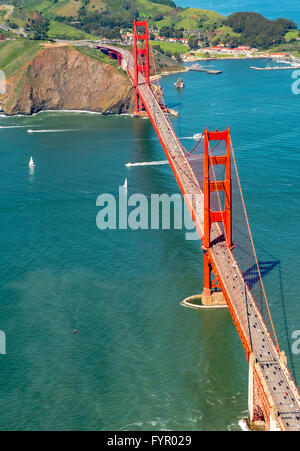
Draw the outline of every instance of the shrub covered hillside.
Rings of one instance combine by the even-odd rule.
[[[260,15],[260,14],[248,12],[244,12],[240,13],[235,13],[228,17],[225,24],[232,28],[233,31],[240,34],[240,40],[249,45],[260,47],[267,47],[284,42],[291,36],[291,30],[297,30],[297,25],[293,21],[281,18],[276,20],[269,20]],[[297,38],[298,33],[296,32],[293,37]]]
[[[152,38],[155,33],[165,37],[181,39],[183,36],[194,39],[197,44],[200,39],[204,46],[222,43],[231,46],[246,44],[264,49],[287,43],[292,47],[294,42],[299,42],[299,34],[296,24],[291,20],[286,19],[268,20],[259,14],[253,13],[235,13],[227,18],[213,11],[191,8],[183,8],[177,7],[173,0],[0,0],[0,23],[9,26],[14,30],[23,28],[30,38],[37,39],[53,38],[70,39],[92,39],[101,37],[114,38],[119,38],[122,31],[129,31],[135,18],[148,18],[151,26]]]

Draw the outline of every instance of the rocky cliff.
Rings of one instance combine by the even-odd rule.
[[[84,54],[70,46],[57,46],[53,45],[43,49],[16,74],[8,80],[9,91],[1,106],[7,115],[20,114],[30,114],[45,110],[86,110],[105,113],[127,113],[133,111],[134,98],[132,84],[124,72],[111,64],[107,64]]]

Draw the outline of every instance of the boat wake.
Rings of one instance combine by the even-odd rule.
[[[181,137],[180,136],[179,140],[199,140],[204,136],[201,134],[194,134],[193,136]]]
[[[22,128],[26,128],[26,126],[19,126],[13,125],[15,126],[0,126],[0,129],[9,129]]]
[[[250,431],[250,430],[245,420],[244,419],[240,419],[238,423],[242,431]]]
[[[165,165],[169,164],[168,160],[162,160],[164,161],[160,161],[144,162],[130,163],[130,162],[125,165],[126,167],[143,166],[152,166],[161,165]]]
[[[28,129],[27,132],[28,134],[39,133],[53,133],[70,132],[77,131],[79,130],[73,129],[66,129],[48,130],[36,130]]]
[[[194,136],[182,137],[178,138],[181,140],[192,140],[196,139],[196,138],[195,134]]]

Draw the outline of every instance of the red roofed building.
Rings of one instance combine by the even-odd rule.
[[[244,51],[248,52],[251,51],[251,47],[249,46],[241,45],[237,47],[237,50],[240,51]]]

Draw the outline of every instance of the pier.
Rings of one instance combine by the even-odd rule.
[[[286,67],[284,66],[264,67],[265,68],[252,66],[249,68],[260,71],[285,70],[295,70],[300,69],[300,63],[299,65],[286,66]]]

